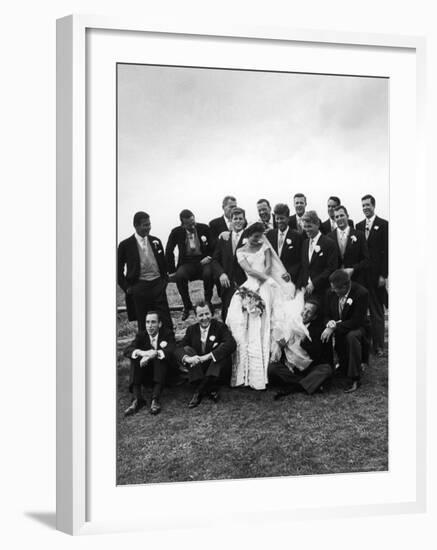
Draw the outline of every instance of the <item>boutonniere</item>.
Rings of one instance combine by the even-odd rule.
[[[357,237],[354,235],[351,236],[351,240],[353,243],[357,242]]]
[[[167,341],[161,341],[159,345],[160,345],[161,348],[166,348],[168,344]]]
[[[160,248],[157,252],[158,254],[162,254],[162,250]]]
[[[155,240],[152,241],[155,247],[158,248],[159,248],[160,244],[159,241]]]
[[[242,243],[244,246],[248,241],[248,239],[247,238],[243,238]]]
[[[215,335],[211,335],[210,337],[209,335],[209,340],[213,342],[214,341],[216,340],[216,336]]]
[[[374,230],[377,231],[379,228],[379,226],[374,226]]]
[[[351,306],[353,302],[352,298],[349,298],[346,300],[346,304],[350,306]]]
[[[212,347],[213,349],[219,345],[217,344],[219,343],[215,342]]]
[[[292,241],[290,240],[292,239],[287,238],[286,241],[287,244],[290,245]]]
[[[317,253],[319,253],[321,250],[320,246],[318,245],[317,244],[314,248],[314,251]]]
[[[201,238],[202,242],[207,243],[207,239],[206,236],[202,235]]]

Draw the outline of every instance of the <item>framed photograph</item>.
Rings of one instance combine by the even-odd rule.
[[[411,265],[424,265],[424,246],[404,225],[415,221],[420,200],[426,194],[422,147],[424,42],[421,38],[255,28],[154,28],[134,22],[72,15],[58,21],[57,56],[57,271],[57,528],[71,534],[122,530],[217,525],[227,522],[267,521],[424,511],[426,496],[425,441],[425,350],[421,292]]]

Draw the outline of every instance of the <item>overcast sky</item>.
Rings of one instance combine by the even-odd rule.
[[[339,195],[355,222],[363,218],[360,197],[368,192],[376,196],[378,215],[389,218],[388,110],[388,80],[372,78],[150,66],[136,65],[118,65],[118,240],[133,234],[132,217],[137,210],[144,210],[150,214],[153,234],[166,241],[171,228],[179,224],[179,212],[185,208],[191,209],[199,222],[205,223],[222,214],[221,203],[224,195],[233,194],[251,222],[257,220],[256,201],[263,196],[272,203],[285,202],[292,207],[292,196],[299,191],[307,195],[309,209],[316,209],[322,221],[327,218],[326,205],[328,195]]]

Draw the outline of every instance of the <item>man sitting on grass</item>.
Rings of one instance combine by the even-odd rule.
[[[129,389],[133,394],[134,398],[131,404],[125,411],[125,416],[133,415],[146,406],[146,402],[142,395],[142,386],[153,385],[150,413],[156,415],[161,411],[160,398],[161,392],[168,376],[168,372],[174,359],[175,341],[172,331],[162,325],[159,315],[156,311],[148,311],[145,322],[146,330],[139,332],[134,340],[124,351],[124,355],[131,360]]]
[[[236,343],[231,333],[225,324],[213,318],[211,303],[200,302],[194,307],[197,323],[188,327],[181,344],[182,348],[176,352],[177,356],[183,364],[188,367],[188,380],[196,387],[188,408],[198,407],[204,395],[208,395],[214,402],[218,402],[219,377],[230,373],[231,367],[231,357],[236,348]]]
[[[273,363],[269,365],[268,376],[270,382],[281,384],[285,387],[274,396],[275,401],[294,392],[304,391],[311,395],[322,387],[333,374],[333,369],[332,344],[321,342],[321,335],[325,327],[322,313],[319,301],[313,297],[306,301],[302,315],[303,321],[308,330],[309,338],[305,337],[300,343],[300,347],[307,353],[312,360],[311,364],[303,371],[299,371],[295,368],[293,369],[282,363]]]

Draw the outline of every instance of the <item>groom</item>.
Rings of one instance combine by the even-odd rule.
[[[274,216],[276,224],[276,229],[272,229],[267,232],[266,236],[283,264],[292,281],[295,285],[298,281],[301,263],[301,251],[303,239],[302,235],[289,227],[290,213],[288,205],[280,203],[274,207]]]

